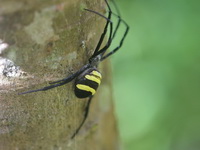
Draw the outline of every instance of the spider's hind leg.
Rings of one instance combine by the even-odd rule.
[[[89,112],[89,110],[92,98],[94,97],[92,96],[90,96],[87,103],[85,108],[84,117],[78,128],[77,128],[71,137],[72,140],[78,133],[85,122],[88,116]]]

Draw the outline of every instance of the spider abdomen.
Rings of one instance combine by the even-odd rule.
[[[79,98],[85,98],[95,94],[97,89],[101,82],[101,77],[102,79],[101,73],[95,68],[90,68],[86,70],[81,74],[79,76],[76,80],[75,83],[75,95]]]

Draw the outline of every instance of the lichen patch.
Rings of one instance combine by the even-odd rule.
[[[47,40],[51,38],[54,34],[54,31],[52,26],[53,24],[53,19],[55,12],[51,9],[45,9],[40,12],[36,12],[32,23],[25,27],[25,31],[32,39],[35,43],[39,44],[44,45]]]

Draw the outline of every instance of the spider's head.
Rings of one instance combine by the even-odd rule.
[[[101,54],[100,54],[96,56],[91,58],[89,61],[90,65],[93,66],[97,67],[100,61],[101,61],[101,56],[102,58]]]

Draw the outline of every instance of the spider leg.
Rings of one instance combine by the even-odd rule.
[[[45,91],[56,87],[61,86],[71,81],[79,75],[86,69],[89,68],[89,64],[85,65],[80,69],[80,70],[73,74],[69,76],[68,77],[58,81],[53,82],[49,83],[54,85],[47,86],[40,89],[32,90],[20,93],[17,94],[20,95],[30,93],[41,91]],[[56,83],[58,84],[55,84]]]
[[[87,103],[85,108],[84,117],[81,123],[77,129],[76,130],[71,137],[72,140],[77,134],[78,133],[85,122],[88,116],[90,106],[92,98],[94,97],[92,96],[90,96]]]
[[[110,52],[101,58],[101,61],[105,59],[116,52],[120,47],[121,49],[122,43],[123,45],[124,40],[126,37],[129,30],[129,26],[128,25],[125,21],[121,19],[121,20],[124,24],[126,27],[126,29],[120,41],[120,44]]]
[[[112,35],[113,27],[113,23],[110,19],[95,11],[87,9],[85,9],[85,10],[96,14],[102,17],[108,21],[109,23],[110,21],[110,33],[108,42],[106,46],[104,47],[108,46],[109,47],[112,41]],[[94,51],[94,53],[90,58],[89,60],[91,61],[91,59],[95,57],[101,53],[102,52],[97,51],[96,54]]]
[[[121,21],[122,21],[119,10],[115,2],[113,1],[115,0],[111,0],[112,4],[113,3],[115,10],[116,8],[117,14],[113,13],[109,5],[106,0],[105,0],[109,10],[109,14],[116,16],[118,19],[117,25],[116,26],[114,30],[114,31],[113,35],[111,29],[110,31],[108,40],[106,44],[102,49],[97,52],[94,53],[92,57],[94,57],[100,54],[103,56],[106,51],[110,46],[112,42],[112,41],[116,34],[120,25]]]
[[[112,2],[115,9],[117,13],[117,15],[115,15],[112,11],[112,16],[113,14],[118,17],[118,21],[115,29],[113,34],[112,39],[115,37],[116,33],[117,32],[121,22],[121,15],[119,10],[114,0],[111,0],[111,2]]]
[[[114,38],[117,31],[121,22],[125,25],[126,28],[124,33],[120,41],[120,44],[110,52],[101,58],[101,61],[105,59],[116,52],[120,47],[121,49],[122,43],[123,45],[124,40],[126,37],[129,30],[129,27],[127,23],[122,19],[121,18],[119,10],[115,2],[113,1],[115,0],[111,0],[114,5],[115,8],[117,12],[117,14],[116,14],[112,12],[112,15],[116,16],[117,18],[118,16],[118,22],[112,37],[112,39]],[[99,52],[104,51],[109,47],[107,47],[106,46],[99,51]]]
[[[61,86],[67,83],[68,82],[63,82],[56,84],[44,87],[40,89],[32,90],[20,93],[17,94],[20,95],[30,93],[41,91],[45,91],[56,87]]]
[[[106,24],[104,28],[104,29],[103,33],[102,33],[99,41],[92,56],[91,55],[90,59],[98,55],[96,55],[96,54],[100,48],[101,45],[104,39],[107,32],[107,29],[110,22],[109,21],[111,18],[111,9],[109,5],[108,4],[107,0],[105,0],[107,6],[109,10],[109,11]]]
[[[85,69],[89,68],[89,64],[88,64],[86,65],[85,65],[79,70],[75,73],[63,79],[57,81],[51,82],[48,84],[53,84],[61,82],[67,82],[68,83],[69,82],[82,73]]]

